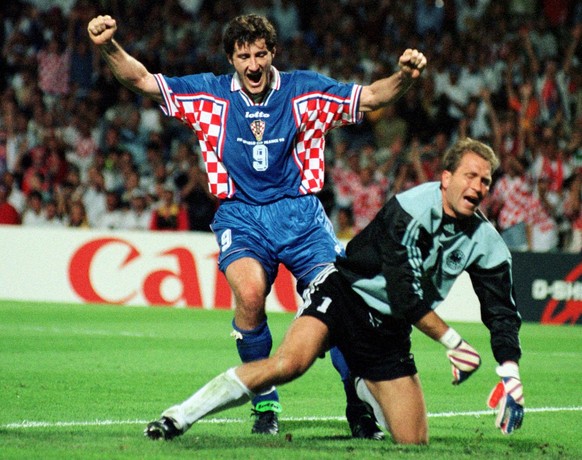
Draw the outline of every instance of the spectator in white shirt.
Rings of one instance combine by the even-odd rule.
[[[93,166],[88,170],[88,185],[82,197],[83,204],[86,210],[88,222],[91,227],[95,227],[106,209],[106,198],[104,177],[101,171],[97,167]]]
[[[148,205],[146,194],[140,189],[136,188],[131,192],[130,207],[125,213],[121,223],[121,228],[129,230],[145,230],[149,229],[152,214],[152,210]]]
[[[449,82],[442,89],[443,94],[445,95],[448,101],[448,115],[456,121],[460,121],[464,116],[464,109],[468,103],[470,98],[470,94],[465,87],[461,85],[460,76],[461,68],[456,65],[452,65],[449,69]]]
[[[44,226],[47,227],[64,227],[64,223],[61,217],[58,212],[58,207],[56,201],[51,199],[45,203],[44,208],[44,215],[45,219]]]
[[[26,205],[26,195],[22,191],[19,186],[13,173],[7,170],[2,177],[2,183],[7,187],[8,195],[8,202],[21,214],[23,213]]]
[[[120,207],[120,199],[117,192],[110,190],[105,193],[106,201],[106,206],[105,210],[96,221],[93,226],[94,228],[114,230],[122,228],[122,224],[124,216],[124,212]]]
[[[44,215],[43,210],[42,196],[40,192],[34,190],[29,193],[27,200],[27,205],[22,217],[22,226],[28,226],[35,227],[44,226],[46,220]]]

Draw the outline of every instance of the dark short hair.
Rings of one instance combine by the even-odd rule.
[[[492,148],[480,141],[467,137],[456,142],[445,154],[443,160],[443,169],[450,172],[455,172],[459,165],[463,156],[469,152],[473,152],[481,157],[490,163],[492,173],[499,167],[500,162]]]
[[[260,39],[264,39],[268,50],[272,52],[275,48],[277,43],[277,35],[275,27],[266,17],[254,14],[248,14],[235,17],[228,23],[223,36],[223,44],[224,50],[227,56],[232,56],[236,45],[240,46],[247,44],[251,44]]]

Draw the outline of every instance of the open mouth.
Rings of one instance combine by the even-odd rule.
[[[463,198],[474,206],[478,206],[480,201],[478,197],[466,196]]]
[[[248,79],[252,82],[255,83],[259,83],[261,79],[262,75],[262,72],[258,71],[259,72],[252,72],[247,74]]]

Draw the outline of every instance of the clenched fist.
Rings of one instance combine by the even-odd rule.
[[[427,60],[423,53],[415,49],[406,49],[399,59],[399,68],[406,74],[410,77],[414,79],[418,78],[421,74],[427,64]]]
[[[95,45],[103,45],[111,41],[117,28],[116,22],[110,15],[105,15],[103,16],[97,16],[90,21],[87,28],[89,36]]]

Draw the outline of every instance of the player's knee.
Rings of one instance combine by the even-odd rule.
[[[428,436],[403,436],[405,437],[400,437],[397,439],[393,437],[395,443],[399,444],[410,445],[428,445],[429,439],[428,441]]]
[[[393,439],[395,443],[399,444],[420,445],[426,445],[429,443],[428,430],[425,426],[420,426],[422,427],[412,428],[413,429],[408,428],[403,430],[392,430],[391,434]]]
[[[239,288],[237,298],[237,309],[241,310],[250,315],[264,312],[265,298],[265,293],[263,287],[249,283],[249,284]]]

